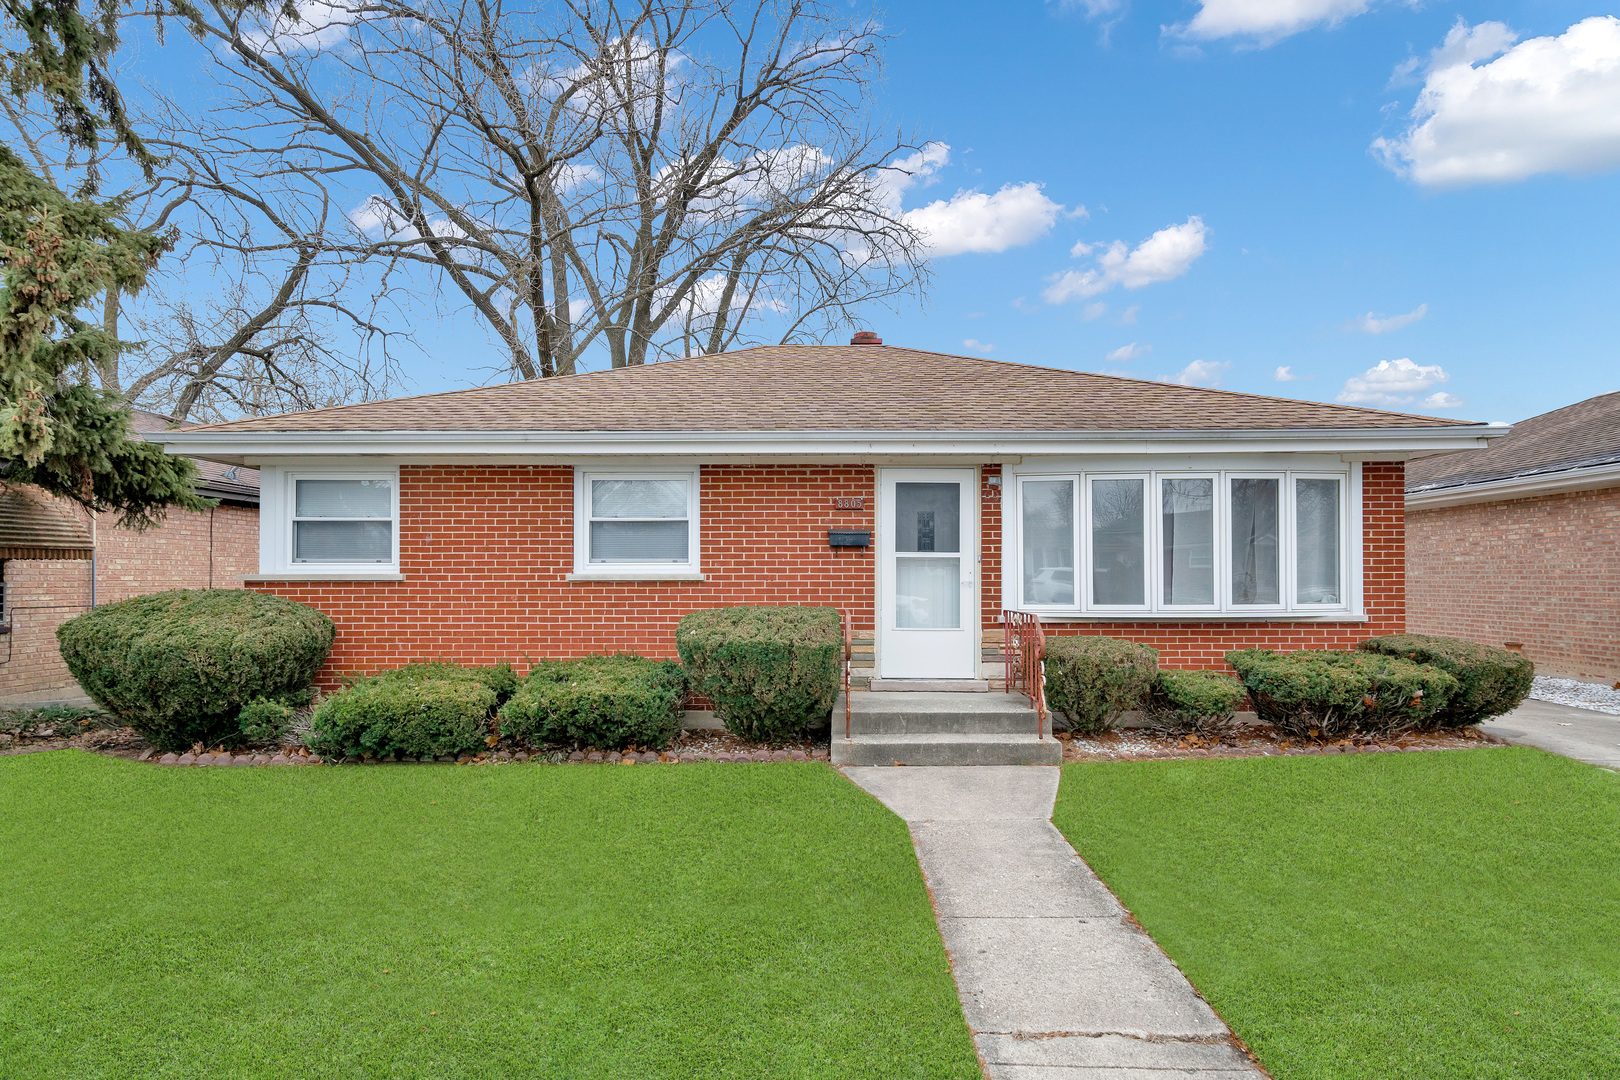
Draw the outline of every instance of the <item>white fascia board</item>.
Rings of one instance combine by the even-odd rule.
[[[983,461],[1024,456],[1116,454],[1327,452],[1398,458],[1414,452],[1478,449],[1507,429],[1480,425],[1397,429],[1310,429],[1202,431],[945,432],[927,433],[882,431],[770,432],[294,432],[175,430],[149,436],[172,452],[229,462],[268,461],[290,457],[377,456],[393,458],[581,458],[635,456],[864,458],[879,455],[925,458],[968,457]]]
[[[1527,498],[1544,495],[1620,486],[1620,464],[1609,464],[1583,469],[1575,469],[1426,490],[1410,491],[1405,496],[1406,507],[1411,510],[1431,509],[1449,506]]]

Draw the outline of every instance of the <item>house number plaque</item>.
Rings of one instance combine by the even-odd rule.
[[[865,506],[865,501],[864,497],[841,497],[833,499],[833,505],[835,509],[842,510],[864,510]]]

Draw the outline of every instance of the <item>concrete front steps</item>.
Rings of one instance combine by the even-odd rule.
[[[1045,738],[1037,738],[1037,715],[1025,696],[998,692],[973,693],[883,690],[851,692],[849,738],[845,739],[843,702],[839,701],[833,712],[831,760],[834,765],[865,766],[1043,765],[1062,763],[1061,744],[1047,731]]]

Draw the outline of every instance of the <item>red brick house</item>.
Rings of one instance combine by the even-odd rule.
[[[80,693],[59,654],[54,631],[62,622],[93,607],[141,594],[177,588],[236,587],[257,568],[258,475],[252,468],[199,460],[199,493],[220,503],[207,512],[170,511],[162,525],[141,533],[117,526],[117,513],[90,514],[73,504],[26,486],[0,491],[0,706],[76,696]],[[136,430],[148,436],[170,428],[169,418],[137,409],[133,417]]]
[[[1609,393],[1525,420],[1487,448],[1459,455],[1412,460],[1407,469],[1406,510],[1409,625],[1416,631],[1457,636],[1524,651],[1542,674],[1620,680],[1620,393]]]
[[[263,482],[258,572],[246,584],[319,607],[339,624],[326,679],[428,657],[479,663],[619,650],[673,656],[675,623],[693,609],[744,603],[832,604],[849,614],[868,677],[971,681],[997,675],[1002,610],[1036,611],[1053,632],[1125,635],[1158,647],[1167,666],[1221,667],[1223,651],[1240,646],[1340,646],[1405,627],[1404,461],[1412,454],[1481,447],[1501,428],[855,343],[848,346],[772,346],[632,368],[238,421],[166,433],[171,451],[259,467]]]

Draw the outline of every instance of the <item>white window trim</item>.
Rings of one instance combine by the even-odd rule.
[[[593,468],[576,465],[574,495],[574,572],[566,577],[573,581],[662,581],[703,580],[701,569],[701,467]],[[590,527],[589,484],[592,479],[677,479],[688,480],[688,561],[681,563],[591,563],[590,558]]]
[[[311,468],[265,470],[261,475],[260,573],[250,580],[400,580],[400,506],[399,471],[397,467],[374,469],[331,469]],[[301,479],[385,480],[391,483],[391,551],[388,563],[333,563],[299,562],[293,560],[294,513],[296,505],[296,482]]]
[[[1363,621],[1363,560],[1362,467],[1358,461],[1336,468],[1291,468],[1244,459],[1225,468],[1226,462],[1197,467],[1135,469],[1114,467],[1092,471],[1070,467],[1035,465],[1009,468],[1007,487],[1015,496],[1003,503],[1003,606],[1060,621]],[[1144,535],[1147,546],[1147,606],[1098,605],[1092,599],[1094,586],[1091,573],[1091,482],[1106,479],[1140,479],[1145,482]],[[1162,479],[1166,478],[1214,478],[1217,492],[1215,511],[1216,605],[1205,606],[1168,605],[1162,602]],[[1076,606],[1023,603],[1022,484],[1034,480],[1069,480],[1076,483]],[[1279,479],[1282,498],[1280,587],[1283,603],[1276,605],[1239,605],[1232,602],[1230,516],[1230,483],[1233,478]],[[1303,604],[1296,599],[1297,553],[1295,479],[1335,479],[1341,482],[1341,604]]]

